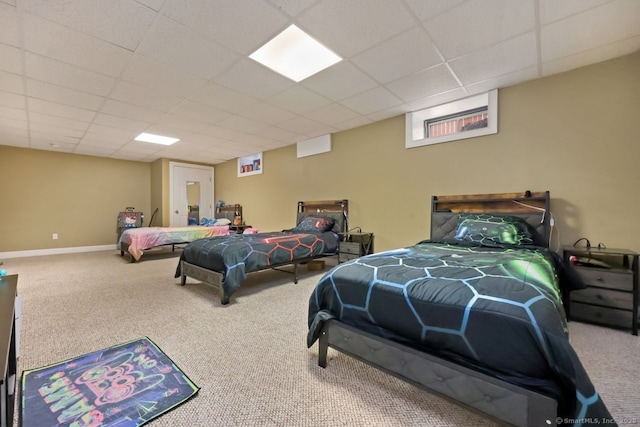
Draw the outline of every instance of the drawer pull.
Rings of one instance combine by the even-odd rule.
[[[597,281],[602,282],[603,280],[603,278],[599,276],[597,276],[596,279]]]

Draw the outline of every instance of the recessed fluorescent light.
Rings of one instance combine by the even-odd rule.
[[[135,140],[138,141],[153,143],[165,145],[172,145],[180,139],[163,136],[146,133],[142,133],[136,137]]]
[[[316,73],[342,60],[342,58],[335,54],[313,38],[293,24],[273,39],[250,55],[251,58],[278,73],[297,82],[307,78]]]

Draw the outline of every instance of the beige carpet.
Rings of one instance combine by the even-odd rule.
[[[151,338],[201,389],[198,395],[187,403],[152,422],[153,426],[488,426],[494,423],[447,400],[433,395],[332,350],[327,370],[317,367],[317,344],[309,350],[306,345],[308,299],[317,280],[325,272],[309,272],[302,266],[300,283],[293,284],[291,275],[276,270],[251,274],[227,306],[221,306],[217,290],[190,278],[184,288],[173,277],[177,263],[177,252],[163,251],[146,253],[140,262],[132,264],[115,251],[8,259],[4,266],[10,274],[19,274],[19,293],[24,297],[19,370],[36,368],[143,336]],[[640,418],[637,381],[640,371],[640,340],[627,332],[571,322],[570,327],[573,344],[610,410],[616,418]],[[327,258],[328,266],[336,261]]]

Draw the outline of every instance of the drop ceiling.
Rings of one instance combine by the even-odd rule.
[[[162,158],[217,164],[241,156],[282,147],[324,134],[333,133],[489,90],[504,87],[622,56],[640,50],[640,0],[137,0],[0,0],[0,145],[4,145],[147,162]],[[293,23],[345,59],[297,84],[250,59],[250,54]],[[141,131],[180,138],[173,146],[160,146],[133,140]]]

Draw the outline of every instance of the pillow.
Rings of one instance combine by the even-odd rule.
[[[215,220],[215,225],[227,225],[231,224],[231,220],[227,218],[219,218]]]
[[[299,224],[290,231],[297,232],[319,232],[330,231],[333,227],[335,223],[335,219],[330,217],[316,216],[310,215],[312,216],[307,216],[301,220]]]
[[[520,245],[528,245],[533,244],[533,239],[529,228],[529,224],[522,218],[511,216],[484,214],[468,214],[464,213],[459,215],[458,227],[456,232],[455,239],[465,241],[480,243]]]

